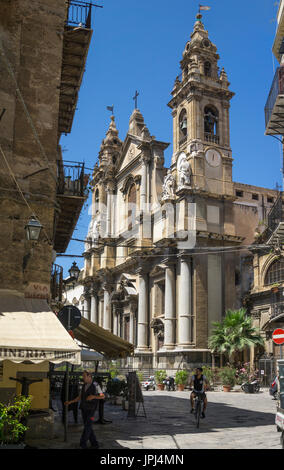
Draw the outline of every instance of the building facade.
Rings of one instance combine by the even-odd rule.
[[[284,278],[283,267],[284,263],[283,236],[284,215],[283,210],[283,187],[274,202],[273,206],[269,212],[264,230],[259,235],[252,250],[253,257],[254,279],[253,287],[250,293],[251,316],[253,316],[255,325],[261,329],[265,338],[265,351],[261,359],[263,371],[270,379],[276,370],[276,360],[280,358],[282,353],[281,347],[273,342],[272,337],[274,329],[284,327]],[[284,1],[280,0],[277,15],[277,27],[272,51],[278,62],[265,106],[265,135],[272,136],[280,141],[283,150],[284,120],[284,103],[283,99],[284,93],[283,81],[284,73]]]
[[[227,309],[240,307],[252,281],[252,253],[246,248],[254,241],[257,228],[265,218],[277,195],[276,191],[232,182],[233,159],[230,144],[230,102],[233,96],[225,70],[218,67],[219,56],[198,14],[191,36],[182,52],[181,75],[176,78],[168,105],[172,111],[173,127],[173,151],[170,168],[164,167],[164,152],[170,143],[158,141],[149,131],[139,110],[135,108],[130,118],[128,131],[124,141],[120,139],[113,115],[99,153],[92,180],[93,199],[92,206],[92,218],[84,249],[85,264],[82,279],[84,287],[85,312],[90,320],[136,345],[132,366],[144,369],[166,368],[169,372],[180,367],[190,367],[204,363],[211,364],[212,356],[208,346],[208,338],[212,331],[212,322],[221,320]]]
[[[21,338],[12,346],[6,344],[0,329],[1,364],[0,371],[0,401],[7,401],[12,395],[21,393],[21,383],[9,378],[38,378],[42,382],[33,384],[30,391],[34,398],[32,404],[33,408],[49,409],[49,360],[36,364],[33,340],[31,330],[21,330],[21,322],[44,310],[52,321],[51,309],[61,297],[62,268],[53,266],[57,253],[63,253],[66,249],[86,198],[86,180],[83,163],[63,162],[60,145],[60,135],[70,133],[92,34],[91,25],[91,4],[61,0],[2,0],[0,6],[0,129],[0,222],[1,226],[0,235],[1,254],[0,265],[0,308],[2,323],[14,315],[14,322],[10,324],[15,338]],[[31,218],[41,224],[42,228],[38,241],[27,240],[24,230]],[[13,362],[12,353],[20,349],[23,358],[25,346],[29,341],[29,357],[34,357],[32,361],[18,360]],[[53,314],[61,329],[62,339],[70,342],[70,337]],[[38,340],[43,330],[39,325]]]

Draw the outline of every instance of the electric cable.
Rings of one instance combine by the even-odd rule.
[[[11,168],[3,150],[1,144],[0,147],[0,151],[3,157],[11,177],[15,184],[20,194],[28,208],[31,214],[42,226],[43,232],[44,232],[49,243],[50,244],[52,245],[52,243],[49,238],[47,233],[36,214],[35,213],[31,207],[26,199],[20,186]]]

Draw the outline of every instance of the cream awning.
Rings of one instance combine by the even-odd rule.
[[[81,349],[72,338],[49,307],[46,300],[38,299],[27,299],[20,295],[15,294],[11,295],[4,295],[0,293],[0,361],[7,360],[17,363],[27,361],[37,364],[46,361],[57,363],[68,362],[72,364],[81,364]]]
[[[82,317],[80,324],[73,332],[76,339],[95,350],[103,354],[108,358],[112,358],[113,359],[121,357],[126,357],[132,355],[134,351],[134,345],[115,335],[101,327],[90,321]]]

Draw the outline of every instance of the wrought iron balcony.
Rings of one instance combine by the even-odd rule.
[[[267,244],[272,244],[275,242],[279,242],[284,243],[284,206],[282,193],[280,193],[273,206],[268,214],[267,221],[267,230],[266,228],[267,235],[266,240],[267,238]]]
[[[80,162],[74,162],[58,160],[58,188],[57,193],[63,195],[84,197],[86,191],[86,187],[88,180],[88,175],[85,175],[84,170],[84,163]]]
[[[265,107],[265,117],[266,135],[284,135],[284,67],[277,67],[274,77],[268,98]]]
[[[69,162],[58,160],[58,179],[57,196],[58,208],[56,222],[56,227],[54,241],[54,248],[56,252],[61,253],[65,252],[81,212],[83,206],[88,194],[87,186],[89,175],[84,174],[84,163]]]
[[[270,320],[274,320],[274,321],[278,318],[282,318],[282,322],[283,321],[284,313],[284,301],[278,301],[280,302],[275,302],[271,303],[271,309]],[[282,298],[284,298],[283,296]]]
[[[68,9],[67,16],[66,25],[71,26],[80,26],[84,28],[91,29],[91,19],[92,7],[92,3],[88,3],[83,1],[77,0],[68,0]]]
[[[67,0],[67,12],[63,37],[62,65],[61,74],[59,104],[59,111],[58,128],[59,134],[65,133],[66,134],[71,132],[72,124],[78,101],[78,95],[82,81],[85,69],[87,57],[92,35],[91,22],[92,7],[103,7],[91,3],[79,0]]]
[[[63,284],[63,267],[60,266],[56,264],[52,264],[51,278],[50,287],[51,301],[56,302],[61,302],[62,300]]]

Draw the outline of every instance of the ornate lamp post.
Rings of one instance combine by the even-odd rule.
[[[77,281],[80,273],[80,270],[75,261],[74,261],[71,267],[68,271],[70,275],[71,278],[73,278],[75,282]]]
[[[29,221],[25,227],[26,234],[27,240],[36,241],[38,241],[42,227],[42,226],[38,220],[33,216],[32,216]]]

